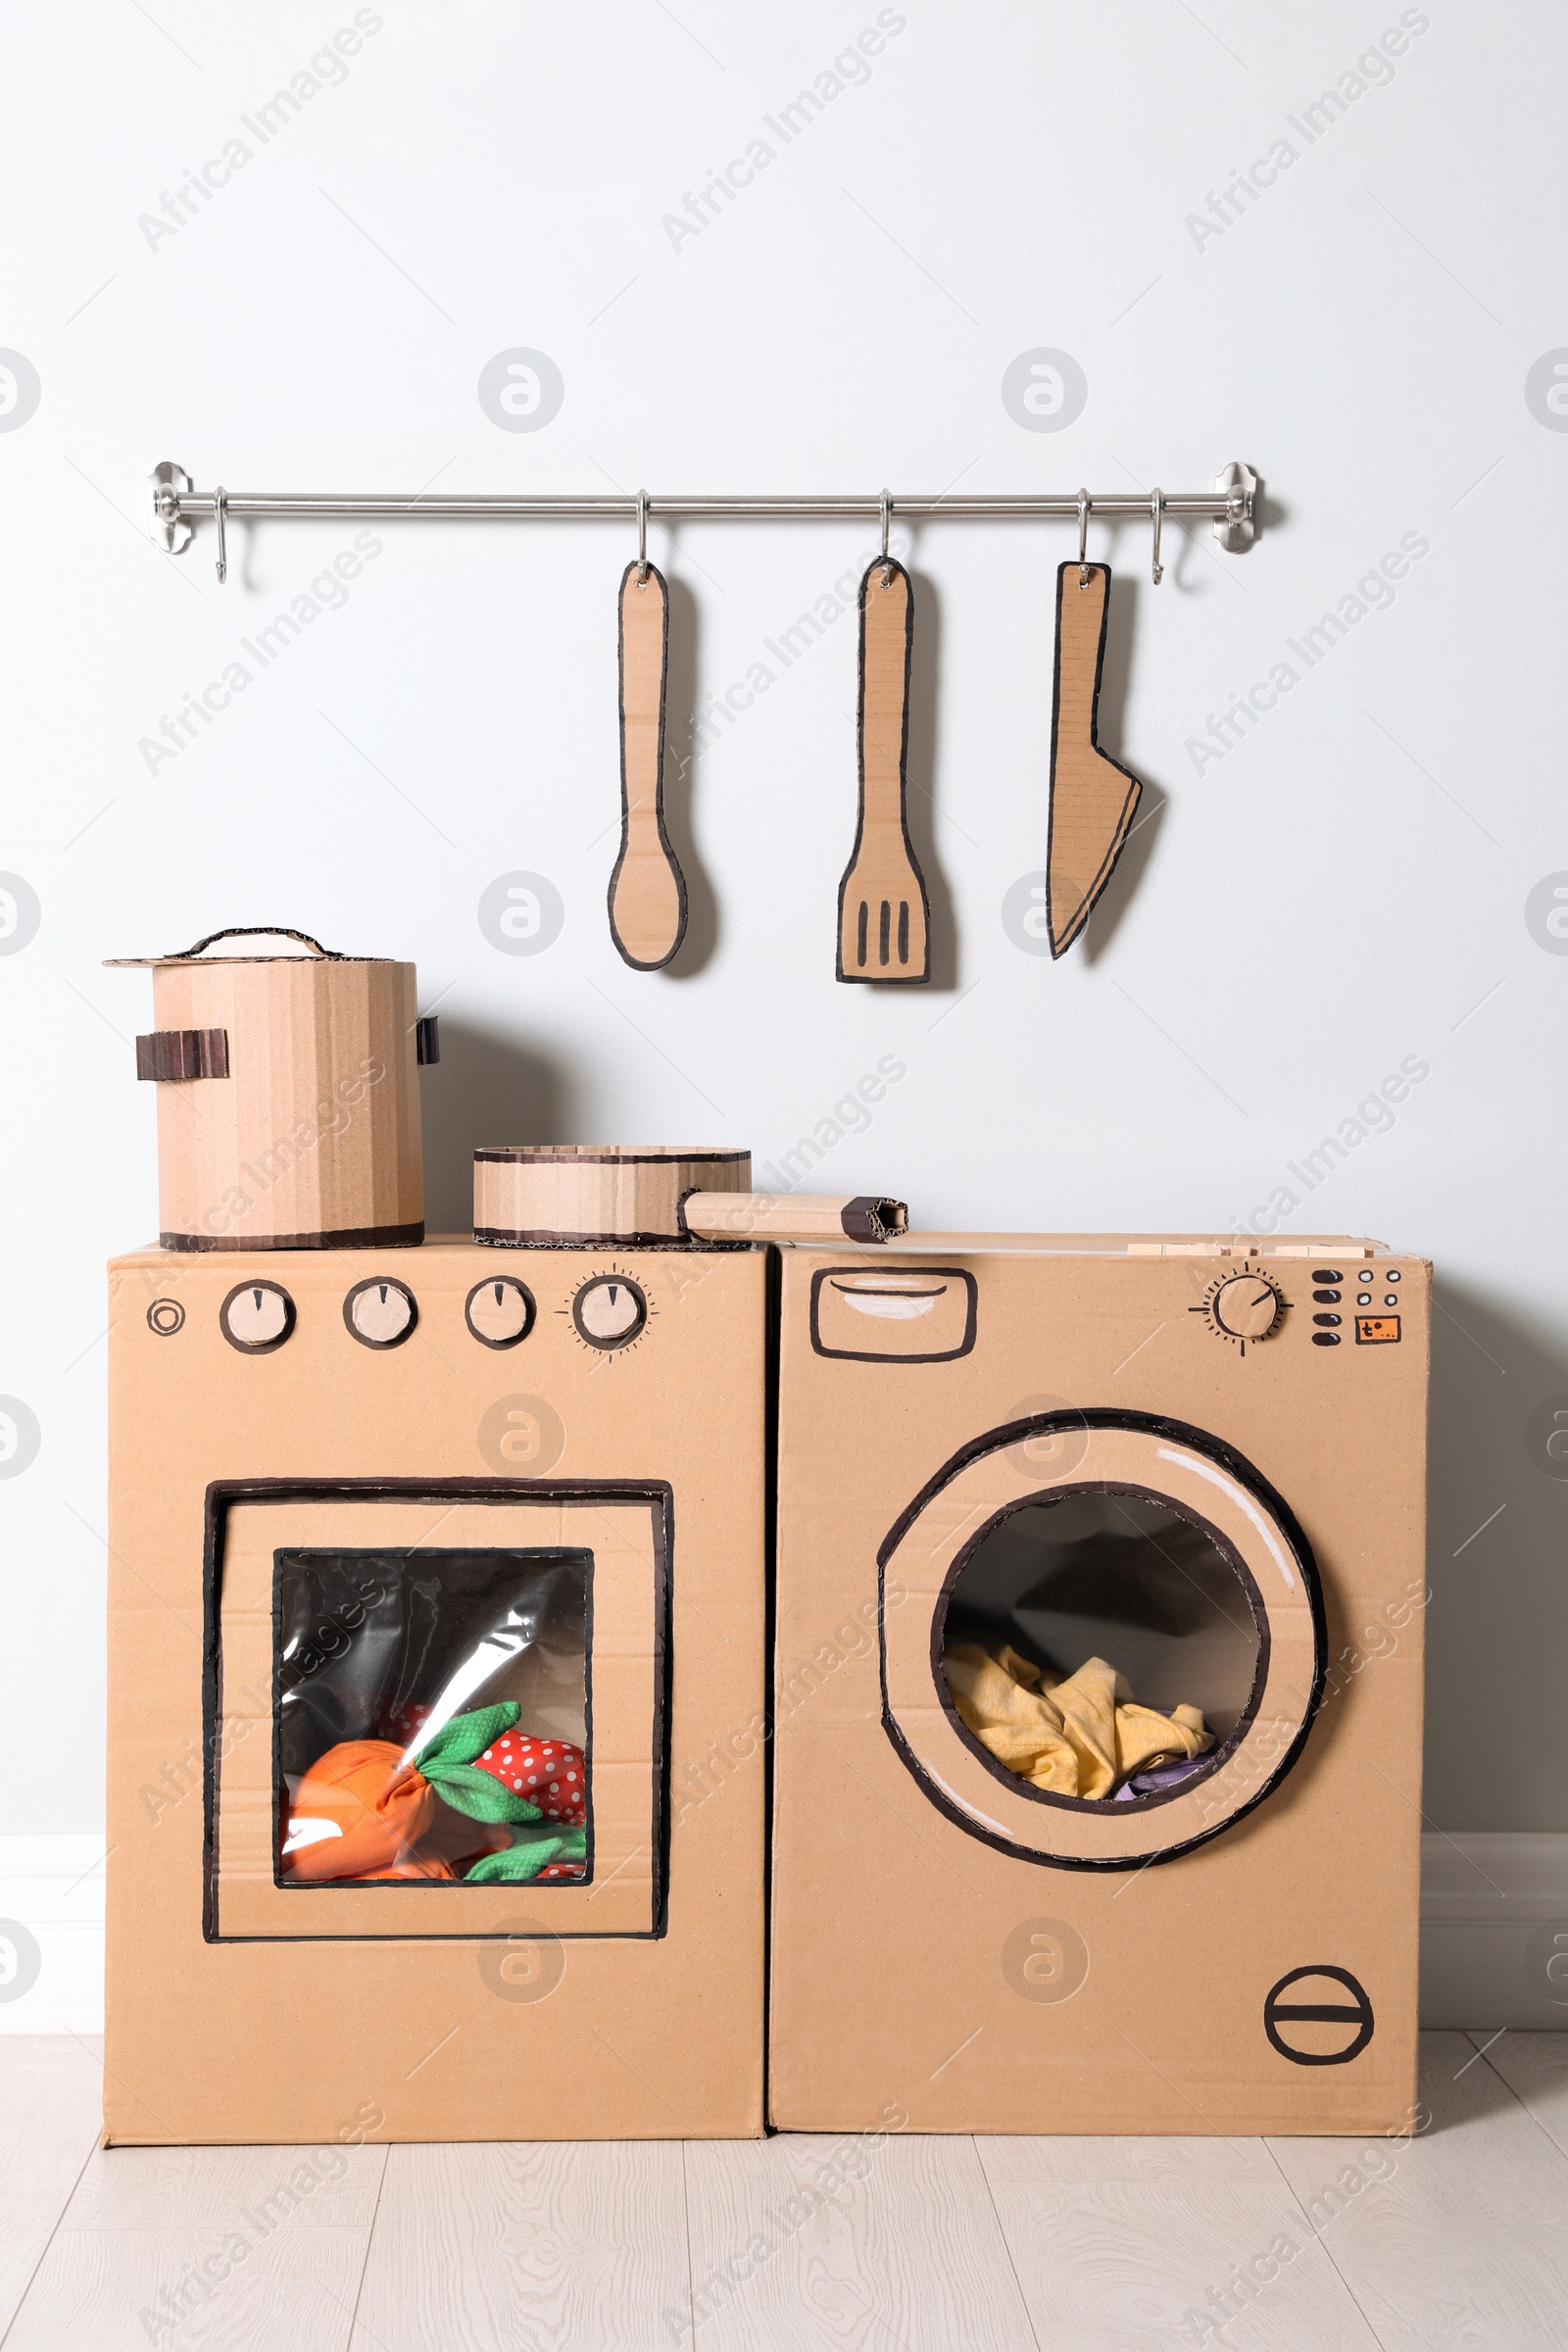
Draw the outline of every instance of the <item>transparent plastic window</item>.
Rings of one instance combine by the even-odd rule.
[[[1260,1640],[1250,1597],[1234,1563],[1207,1532],[1164,1502],[1142,1495],[1082,1490],[1009,1514],[980,1543],[955,1582],[943,1630],[943,1673],[959,1718],[997,1762],[1042,1790],[1072,1801],[1149,1802],[1208,1771],[1245,1713],[1257,1670]]]
[[[279,1784],[276,1801],[277,1881],[288,1886],[417,1881],[461,1884],[578,1882],[586,1876],[590,1761],[585,1724],[589,1552],[570,1549],[312,1548],[278,1549],[274,1582]]]

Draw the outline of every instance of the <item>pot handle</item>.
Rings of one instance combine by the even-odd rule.
[[[332,960],[344,959],[340,952],[326,951],[318,940],[302,931],[282,926],[256,925],[226,927],[198,940],[191,948],[177,953],[171,960],[181,960],[200,956],[204,951],[223,938],[233,936],[269,936],[287,937],[307,946],[322,958]]]
[[[161,1030],[136,1037],[137,1078],[163,1083],[206,1079],[224,1079],[230,1075],[227,1031],[223,1028]]]

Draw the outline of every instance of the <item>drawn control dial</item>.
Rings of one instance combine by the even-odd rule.
[[[1225,1339],[1242,1343],[1260,1342],[1272,1334],[1278,1323],[1284,1301],[1274,1283],[1259,1273],[1232,1275],[1219,1281],[1204,1301],[1204,1308],[1213,1331]]]
[[[466,1299],[465,1316],[469,1333],[483,1346],[498,1350],[514,1347],[528,1336],[535,1318],[535,1301],[525,1285],[514,1277],[490,1278],[474,1286]]]
[[[404,1283],[390,1278],[370,1277],[354,1286],[343,1300],[344,1322],[352,1337],[369,1348],[384,1350],[399,1347],[411,1337],[417,1322],[417,1305],[413,1292]]]
[[[588,1347],[604,1351],[615,1350],[640,1337],[649,1313],[648,1299],[640,1284],[617,1273],[591,1277],[576,1293],[571,1305],[572,1320],[578,1336]]]
[[[228,1293],[220,1309],[220,1327],[229,1344],[243,1353],[259,1355],[272,1352],[286,1342],[295,1328],[296,1312],[294,1300],[282,1286],[268,1279],[243,1282]],[[178,1327],[166,1322],[152,1325],[164,1334]]]

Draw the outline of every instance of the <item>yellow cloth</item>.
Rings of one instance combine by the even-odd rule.
[[[1065,1681],[1047,1687],[1041,1671],[1007,1645],[992,1652],[974,1643],[958,1643],[944,1653],[944,1673],[960,1718],[999,1761],[1042,1790],[1088,1799],[1107,1797],[1132,1773],[1155,1764],[1200,1756],[1214,1743],[1200,1710],[1184,1703],[1167,1716],[1134,1702],[1127,1682],[1104,1660],[1094,1656]]]

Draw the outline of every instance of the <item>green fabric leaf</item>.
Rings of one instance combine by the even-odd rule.
[[[548,1864],[555,1861],[582,1861],[586,1855],[586,1833],[582,1827],[549,1830],[517,1841],[508,1848],[488,1855],[466,1874],[465,1884],[509,1884],[530,1882]]]
[[[518,1702],[509,1700],[451,1718],[413,1758],[427,1778],[433,1778],[430,1769],[432,1763],[470,1765],[499,1736],[515,1728],[521,1710]]]
[[[510,1789],[490,1774],[466,1763],[443,1761],[434,1762],[422,1758],[418,1765],[440,1797],[460,1813],[486,1824],[536,1824],[541,1818],[540,1808]]]

